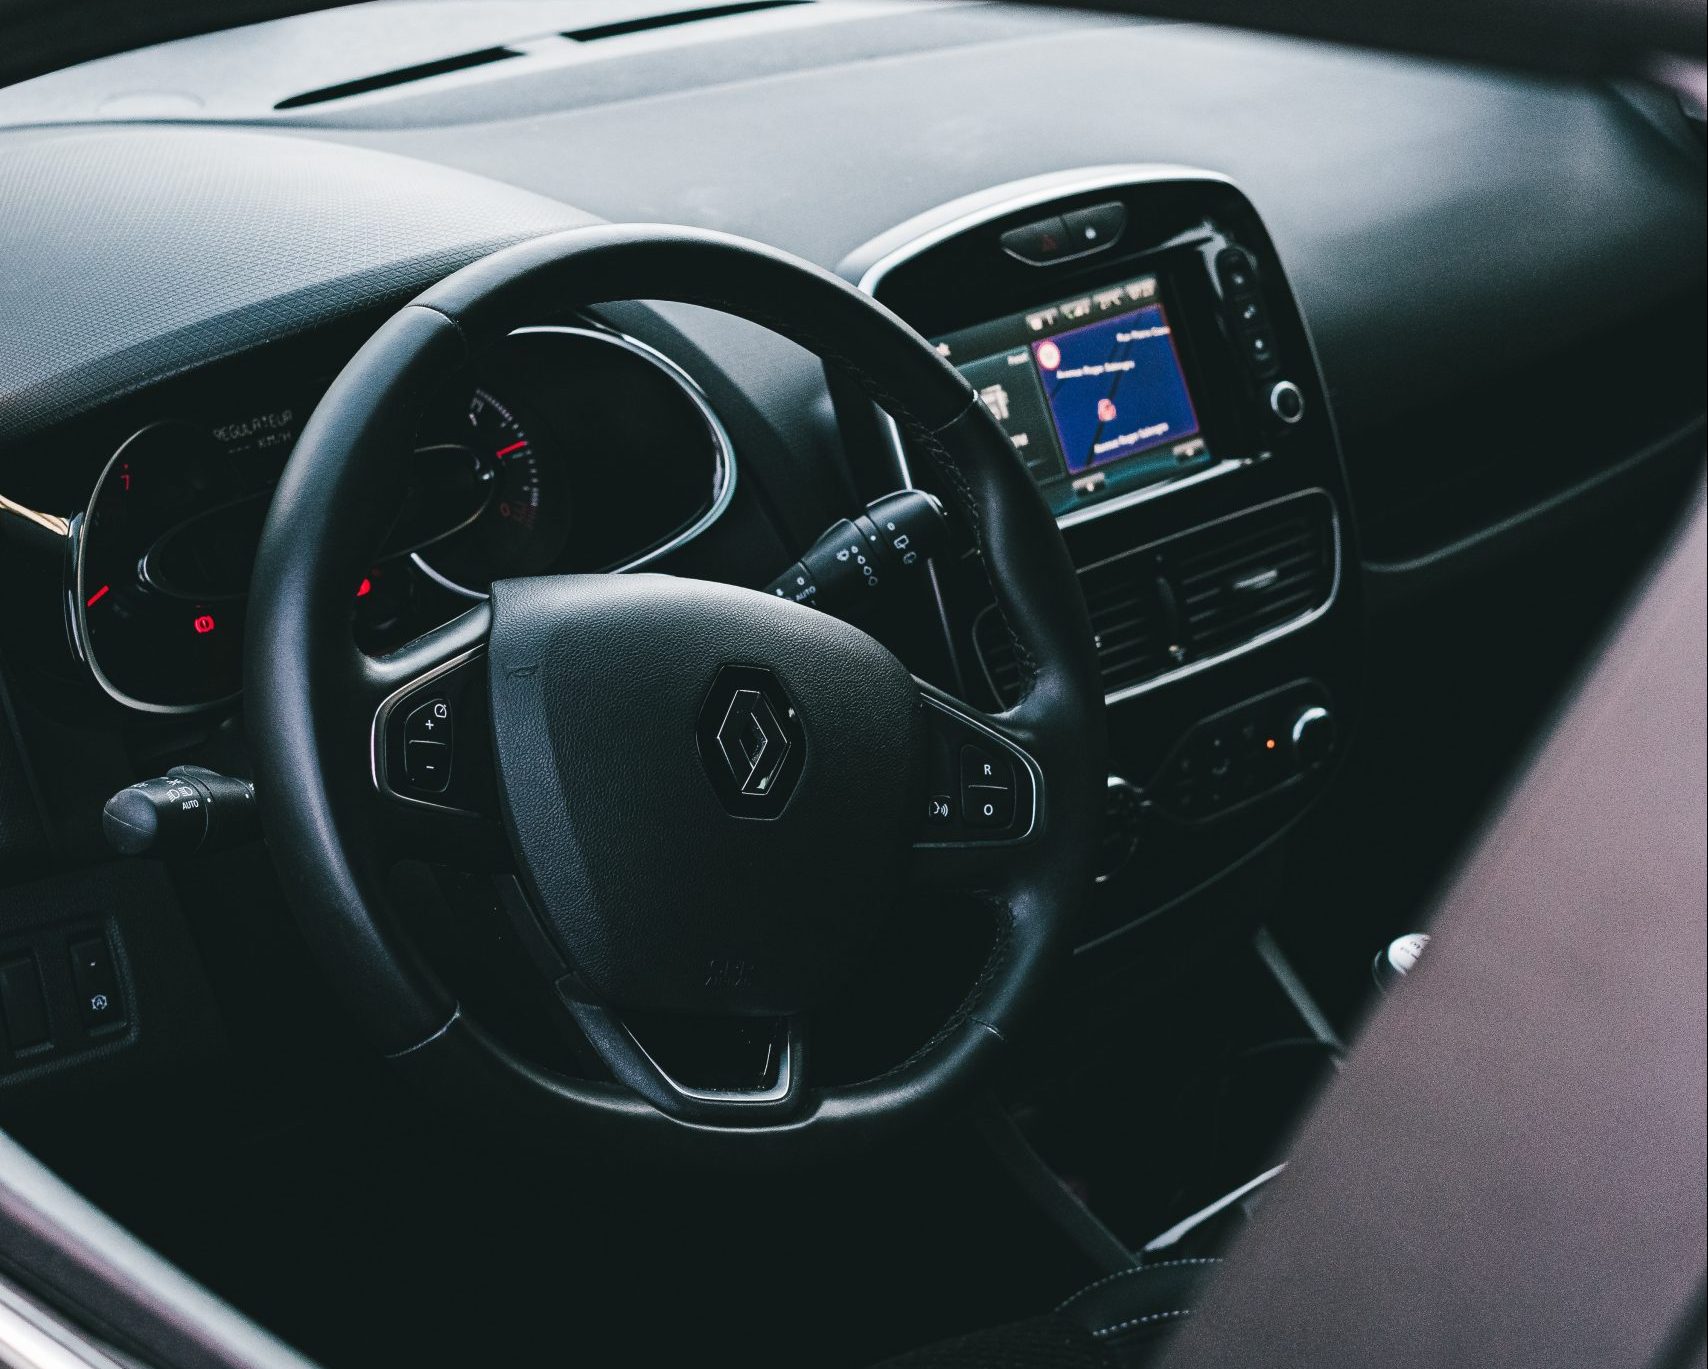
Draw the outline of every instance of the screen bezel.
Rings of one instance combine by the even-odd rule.
[[[1263,443],[1244,372],[1225,332],[1211,266],[1217,251],[1231,243],[1244,224],[1237,192],[1215,183],[1162,182],[1094,188],[982,218],[871,267],[867,289],[929,339],[1016,315],[1043,304],[1147,274],[1156,274],[1203,439],[1216,462],[1136,485],[1106,488],[1056,513],[1064,524],[1191,481],[1262,454]],[[1114,200],[1127,210],[1127,230],[1111,248],[1042,266],[1019,261],[1001,248],[1001,235],[1014,226],[1053,214]]]

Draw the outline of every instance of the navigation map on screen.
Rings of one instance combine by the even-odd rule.
[[[1199,427],[1162,304],[1152,304],[1129,314],[1096,322],[1031,344],[1069,472],[1076,473],[1197,434]]]

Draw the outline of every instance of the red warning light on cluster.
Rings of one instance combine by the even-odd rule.
[[[193,621],[194,630],[199,635],[205,635],[213,632],[217,626],[214,618],[206,613],[196,617]]]
[[[371,593],[373,589],[373,583],[371,578],[363,577],[358,586],[356,592],[356,597],[360,598],[365,597]]]

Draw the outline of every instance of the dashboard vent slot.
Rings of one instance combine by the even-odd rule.
[[[807,0],[739,0],[735,2],[646,16],[564,32],[562,36],[573,41],[585,43],[715,19],[798,5]]]
[[[1170,666],[1169,588],[1159,580],[1153,558],[1138,553],[1080,572],[1098,655],[1106,694],[1160,674]],[[1013,647],[993,607],[988,609],[975,621],[975,644],[993,694],[1006,707],[1018,699],[1021,673]]]
[[[1276,630],[1295,625],[1325,605],[1334,593],[1338,552],[1331,502],[1321,492],[1311,492],[1224,519],[1099,563],[1080,572],[1106,693],[1111,696],[1196,663],[1214,660]],[[1006,633],[992,606],[974,622],[973,641],[992,694],[1005,707],[1018,699],[1021,671]]]
[[[1171,642],[1168,586],[1161,581],[1153,560],[1143,554],[1118,558],[1080,573],[1106,694],[1156,675],[1168,667]]]
[[[288,110],[326,103],[500,62],[522,55],[516,49],[500,46],[460,54],[315,89],[282,99],[273,106],[275,110]]]
[[[1230,650],[1325,603],[1333,589],[1335,548],[1326,505],[1320,498],[1294,500],[1191,533],[1168,545],[1164,552],[1165,569],[1178,597],[1181,643],[1193,660]]]

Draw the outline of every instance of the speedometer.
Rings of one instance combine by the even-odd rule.
[[[549,445],[539,446],[514,410],[486,389],[476,389],[468,406],[462,441],[495,471],[495,487],[479,518],[464,529],[423,549],[414,558],[422,570],[446,587],[469,597],[482,597],[494,579],[539,573],[550,567],[562,551],[570,533],[570,508],[562,472],[562,459]]]
[[[162,422],[136,432],[113,456],[96,486],[86,513],[74,523],[74,598],[71,604],[77,640],[97,681],[111,696],[132,707],[158,712],[187,712],[233,697],[240,686],[242,628],[250,566],[279,457],[253,451],[233,458],[205,430],[183,422]]]

